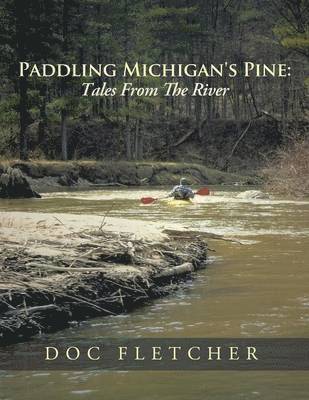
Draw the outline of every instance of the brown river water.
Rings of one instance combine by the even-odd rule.
[[[211,239],[209,243],[212,250],[208,268],[200,273],[183,288],[167,297],[156,300],[126,315],[99,318],[87,321],[78,326],[48,336],[57,342],[57,338],[140,337],[295,337],[309,337],[309,201],[294,201],[286,199],[258,200],[238,199],[239,188],[215,188],[214,196],[200,197],[195,204],[184,207],[171,207],[163,203],[142,207],[137,200],[144,195],[158,196],[166,192],[162,189],[127,189],[66,192],[45,194],[43,200],[0,201],[0,211],[12,211],[75,214],[80,222],[87,222],[87,215],[98,216],[99,222],[104,214],[123,222],[122,230],[134,230],[135,221],[141,221],[148,235],[152,228],[184,228],[215,233],[239,240],[243,244]],[[244,371],[220,372],[119,372],[101,371],[67,372],[63,371],[41,372],[14,372],[2,371],[0,375],[0,400],[82,399],[89,400],[218,400],[255,399],[302,400],[309,399],[309,373],[300,371],[292,372],[249,372]],[[33,340],[44,342],[44,337]]]

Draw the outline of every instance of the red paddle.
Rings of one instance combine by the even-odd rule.
[[[157,198],[147,197],[143,197],[142,199],[141,197],[141,202],[146,205],[154,202],[159,199]],[[198,195],[203,195],[201,196],[209,195],[210,193],[209,189],[205,187],[200,189],[196,192],[193,194]]]
[[[203,188],[199,189],[196,193],[195,191],[195,195],[203,195],[201,196],[209,195],[210,193],[209,189],[205,187],[206,188]]]
[[[149,197],[142,197],[140,201],[144,204],[146,204],[144,205],[150,204],[159,199],[155,198]]]

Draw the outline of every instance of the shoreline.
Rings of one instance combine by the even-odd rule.
[[[28,181],[33,190],[41,192],[63,187],[84,188],[111,186],[127,187],[150,186],[173,185],[177,184],[181,176],[186,176],[192,185],[196,184],[219,185],[256,185],[262,183],[258,177],[246,176],[233,173],[229,173],[206,167],[200,164],[176,162],[169,162],[145,161],[138,162],[116,161],[42,161],[38,160],[30,161],[11,161],[0,161],[0,173],[8,166],[20,169]]]

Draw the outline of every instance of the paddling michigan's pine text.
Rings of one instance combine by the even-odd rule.
[[[222,77],[234,78],[239,75],[248,78],[253,76],[259,78],[284,78],[291,75],[291,68],[285,64],[275,63],[271,64],[255,63],[250,61],[246,61],[239,65],[225,61],[224,63],[216,64],[161,64],[145,64],[137,62],[131,64],[127,62],[119,66],[113,63],[105,64],[37,64],[23,61],[19,63],[19,77],[49,78],[53,77],[62,78],[66,77],[79,78],[87,78],[99,77],[108,79],[120,75],[124,78],[144,78],[148,77],[170,79],[185,77],[202,78]],[[208,96],[224,96],[230,91],[230,87],[211,87],[207,84],[200,82],[194,82],[193,87],[187,87],[181,86],[178,82],[173,80],[173,81],[161,83],[159,87],[154,87],[134,86],[132,82],[124,82],[118,87],[110,87],[106,81],[100,86],[95,86],[95,82],[81,82],[82,90],[81,96],[85,97],[92,96],[96,97],[100,96],[111,97],[118,95],[121,97],[133,96],[142,97],[169,96],[178,97],[190,96],[194,97],[199,96],[203,97]]]

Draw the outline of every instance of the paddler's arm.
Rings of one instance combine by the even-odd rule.
[[[167,198],[170,197],[174,197],[176,190],[177,186],[176,186],[172,189],[173,190],[169,192],[166,196]]]
[[[194,194],[193,190],[190,188],[189,198],[194,198],[195,195]]]

